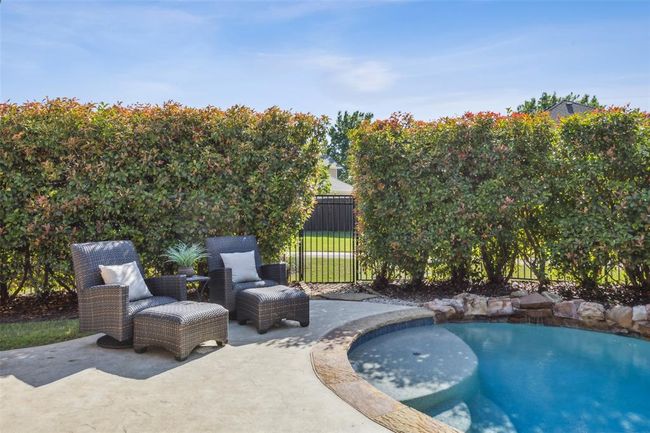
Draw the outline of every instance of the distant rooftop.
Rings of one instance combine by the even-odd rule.
[[[334,166],[337,168],[341,168],[340,166],[334,159],[327,155],[323,155],[322,158],[325,163],[328,167]]]
[[[327,155],[323,155],[322,159],[328,169],[329,179],[331,186],[330,194],[337,195],[348,195],[352,194],[353,190],[353,186],[338,179],[338,172],[342,167],[333,159]]]
[[[579,113],[582,113],[594,110],[594,107],[590,106],[580,103],[572,101],[563,100],[546,110],[554,120],[558,120],[564,117]]]

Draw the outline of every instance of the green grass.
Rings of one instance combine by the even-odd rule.
[[[12,323],[4,323],[0,324],[0,350],[6,350],[27,347],[42,345],[59,342],[81,337],[89,334],[79,332],[79,324],[77,319],[70,319],[68,320],[59,320],[39,321]]]
[[[322,259],[314,257],[312,258],[307,258],[305,262],[304,281],[311,282],[319,282],[323,283],[330,282],[343,282],[352,281],[352,277],[354,272],[353,263],[352,259]],[[296,281],[299,280],[296,267],[291,269],[292,272],[291,279]]]
[[[312,252],[352,252],[353,239],[351,232],[307,232],[303,239],[305,251]]]

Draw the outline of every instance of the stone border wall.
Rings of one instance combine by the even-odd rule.
[[[557,295],[547,292],[542,294],[519,291],[505,297],[490,298],[466,293],[458,295],[453,298],[437,299],[422,305],[434,313],[436,323],[451,321],[505,321],[515,323],[537,323],[547,325],[577,328],[607,332],[646,339],[650,339],[650,304],[631,307],[617,305],[607,309],[601,304],[578,299],[564,300]]]

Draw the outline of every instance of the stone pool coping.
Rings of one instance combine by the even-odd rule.
[[[430,321],[431,326],[435,323],[433,311],[423,308],[414,308],[370,316],[349,322],[327,333],[311,350],[312,367],[320,381],[342,399],[371,420],[394,432],[405,433],[459,433],[459,431],[416,410],[405,405],[383,393],[359,376],[352,367],[348,358],[348,352],[359,338],[381,328],[412,322],[421,322],[413,325],[421,325],[423,321]]]
[[[615,305],[607,309],[601,304],[580,299],[563,300],[533,292],[520,297],[507,296],[490,298],[473,294],[464,293],[449,299],[436,299],[423,305],[423,307],[433,311],[435,323],[454,322],[471,322],[475,321],[486,322],[530,323],[551,326],[588,330],[650,340],[650,304],[631,307]]]

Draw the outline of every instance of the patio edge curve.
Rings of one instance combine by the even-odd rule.
[[[371,332],[384,327],[416,321],[429,321],[434,325],[434,315],[432,311],[422,308],[416,308],[378,314],[351,321],[328,332],[311,350],[311,361],[313,370],[321,382],[343,400],[374,422],[394,432],[405,433],[460,433],[456,429],[403,404],[380,391],[362,378],[353,369],[348,358],[348,351],[359,338]]]

